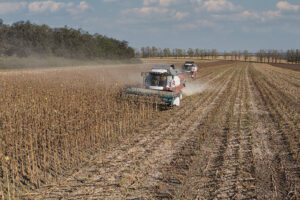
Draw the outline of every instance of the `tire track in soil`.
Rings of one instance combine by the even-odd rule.
[[[256,199],[255,188],[255,179],[252,146],[252,136],[249,130],[249,108],[248,91],[249,85],[246,81],[248,66],[241,65],[234,86],[238,86],[229,89],[224,93],[228,93],[227,98],[223,98],[219,105],[220,106],[225,104],[226,108],[218,112],[219,108],[216,105],[215,115],[205,123],[210,125],[209,129],[213,127],[211,124],[219,118],[223,119],[215,133],[209,132],[204,135],[200,133],[198,140],[194,140],[178,157],[179,162],[175,166],[180,170],[169,170],[169,173],[165,174],[165,180],[169,180],[169,184],[165,184],[165,190],[172,192],[177,191],[176,195],[165,196],[165,198],[186,199]],[[208,147],[210,148],[208,157],[204,157],[207,151]],[[194,154],[183,161],[192,152]],[[183,177],[183,181],[175,181]],[[208,140],[209,135],[213,135]],[[199,150],[199,145],[203,148]],[[206,165],[207,159],[209,163]],[[202,170],[205,166],[207,168]]]
[[[255,190],[256,185],[254,160],[252,144],[252,135],[249,126],[250,126],[249,121],[249,95],[248,91],[249,85],[246,81],[247,79],[248,64],[242,64],[239,66],[241,70],[235,95],[235,99],[227,112],[231,112],[232,118],[228,126],[229,130],[227,134],[227,147],[224,153],[224,162],[219,171],[220,176],[219,179],[219,186],[215,187],[218,189],[207,199],[256,199],[257,197]]]
[[[148,193],[144,192],[143,199],[173,199],[172,191],[164,191],[166,184],[180,184],[181,182],[180,178],[177,176],[180,169],[184,170],[188,169],[188,162],[194,154],[195,146],[199,145],[198,138],[195,134],[199,128],[201,124],[202,119],[206,116],[208,112],[210,112],[222,97],[225,90],[227,89],[228,85],[231,85],[232,83],[231,77],[236,77],[236,70],[233,76],[227,77],[226,82],[216,96],[213,101],[209,101],[208,105],[205,104],[199,107],[193,114],[193,115],[189,121],[190,122],[189,129],[185,134],[188,139],[184,140],[184,143],[180,146],[179,150],[171,161],[166,163],[161,169],[161,174],[155,174],[154,179],[158,180],[155,181],[147,179],[145,182],[153,182],[156,184],[152,185],[152,192]],[[199,110],[203,110],[200,116],[199,114]],[[145,188],[150,187],[148,186],[144,186]],[[182,177],[184,174],[181,174]]]
[[[290,149],[290,145],[286,137],[289,132],[287,132],[282,128],[280,124],[285,123],[292,127],[292,124],[287,121],[283,122],[289,118],[279,117],[287,113],[282,112],[279,114],[280,111],[277,105],[282,102],[277,100],[281,100],[281,98],[277,98],[280,93],[266,85],[267,83],[263,82],[263,78],[258,76],[255,73],[255,69],[251,65],[250,72],[250,76],[249,81],[252,86],[251,89],[252,108],[255,112],[253,118],[257,124],[254,132],[256,145],[255,150],[256,173],[259,178],[257,190],[257,194],[259,194],[261,199],[271,198],[272,199],[295,199],[300,198],[299,194],[300,188],[300,174],[299,163],[294,158]],[[277,104],[273,102],[277,101]]]
[[[242,94],[241,87],[241,74],[239,74],[239,77],[235,92],[233,96],[234,96],[233,102],[230,107],[229,111],[231,119],[229,120],[228,125],[226,123],[226,129],[228,126],[227,139],[227,145],[226,149],[224,153],[224,160],[223,165],[220,170],[220,182],[218,188],[215,192],[215,198],[220,199],[232,199],[236,197],[237,191],[237,179],[239,172],[239,161],[240,141],[239,130],[240,122]]]
[[[273,78],[274,75],[294,86],[299,87],[300,87],[300,81],[299,76],[300,72],[295,72],[294,70],[292,74],[289,70],[283,69],[279,69],[271,65],[267,64],[262,64],[261,66],[263,67],[262,70],[263,71],[267,74],[269,74],[272,76],[269,78]],[[257,64],[255,65],[258,67],[259,67]],[[256,69],[258,69],[257,67]]]
[[[163,125],[154,124],[158,127],[145,137],[143,133],[135,139],[128,150],[128,144],[121,145],[119,148],[113,150],[112,154],[107,153],[108,157],[101,159],[97,158],[91,161],[92,164],[80,170],[73,176],[55,186],[47,186],[41,189],[38,193],[47,194],[43,196],[36,196],[36,198],[50,199],[67,198],[73,198],[71,199],[86,197],[92,198],[90,199],[108,196],[111,197],[111,193],[117,195],[129,193],[120,185],[125,185],[128,183],[123,183],[120,177],[124,177],[127,175],[134,175],[133,171],[136,171],[139,175],[141,166],[149,166],[147,159],[150,155],[155,156],[161,151],[164,146],[163,142],[169,137],[168,141],[174,136],[173,132],[181,126],[180,122],[174,123],[170,123],[172,120],[175,121],[181,117],[187,117],[186,121],[190,120],[190,114],[200,107],[200,105],[206,102],[212,102],[215,92],[207,92],[207,96],[203,97],[200,95],[190,99],[190,107],[185,106],[170,112],[171,114],[164,119]],[[218,87],[224,86],[224,80],[228,80],[230,74],[233,75],[233,70],[229,70],[219,77]],[[176,145],[181,146],[187,138],[184,138]],[[175,152],[171,152],[171,155],[167,155],[166,158],[170,156]],[[139,178],[134,178],[137,183]],[[97,188],[101,188],[101,191],[97,191]],[[172,147],[167,144],[168,149]],[[177,140],[182,138],[177,136]],[[100,192],[100,196],[95,194]],[[173,114],[174,118],[169,116]],[[135,183],[129,183],[131,186]],[[227,79],[222,78],[224,75]],[[156,162],[160,159],[157,157]],[[159,166],[159,161],[157,166]],[[144,167],[146,171],[148,170]]]
[[[251,66],[228,67],[215,73],[208,73],[202,77],[210,82],[216,81],[215,90],[206,92],[201,95],[187,97],[183,104],[184,106],[163,114],[161,120],[154,121],[149,127],[156,127],[150,134],[148,129],[143,131],[139,130],[140,134],[132,141],[106,151],[107,157],[93,159],[89,164],[66,181],[61,182],[60,185],[53,185],[40,190],[36,197],[43,199],[137,199],[253,199],[299,199],[299,165],[290,148],[288,131],[297,129],[297,124],[291,123],[291,118],[286,112],[280,112],[282,107],[275,105],[287,103],[280,96],[280,92],[273,88],[260,76],[255,75],[255,69]],[[47,195],[41,196],[40,193],[51,192]],[[180,121],[176,118],[185,119]]]
[[[264,79],[266,79],[255,67],[253,71],[253,76],[258,77],[262,77],[259,79],[255,79],[256,83],[259,84],[260,95],[262,96],[265,102],[267,102],[268,110],[267,110],[270,114],[274,123],[279,131],[283,132],[282,136],[286,145],[289,149],[288,151],[292,153],[293,158],[298,162],[300,162],[300,142],[299,138],[300,138],[299,132],[300,128],[300,114],[299,101],[297,98],[293,98],[293,102],[291,101],[283,95],[281,90],[274,86],[268,81]]]
[[[243,67],[239,66],[239,72],[238,77],[232,91],[230,92],[231,96],[227,110],[222,114],[226,116],[225,121],[221,126],[226,131],[223,131],[223,138],[227,138],[223,142],[218,144],[222,146],[217,147],[220,151],[216,154],[222,155],[222,162],[218,167],[215,163],[216,169],[210,171],[216,173],[210,173],[207,177],[213,177],[213,179],[216,183],[211,188],[210,192],[207,197],[202,196],[203,191],[200,190],[197,198],[210,199],[234,199],[238,192],[237,184],[239,172],[239,161],[240,139],[239,133],[240,123],[240,112],[242,97],[241,88],[241,78],[242,68]]]
[[[226,150],[226,145],[228,141],[227,136],[231,119],[232,118],[229,112],[225,112],[227,115],[221,114],[225,111],[227,111],[234,105],[234,101],[236,98],[236,94],[234,86],[238,82],[240,70],[235,65],[235,75],[215,104],[213,108],[204,116],[203,116],[197,131],[198,134],[195,134],[194,139],[174,160],[174,166],[169,166],[169,170],[164,175],[164,180],[171,180],[160,186],[163,189],[161,189],[159,197],[181,199],[196,199],[198,194],[204,199],[211,199],[216,187],[218,187],[218,172],[224,161],[224,154]],[[205,142],[207,144],[202,144],[201,150],[199,152],[199,147],[206,137],[211,138]],[[181,181],[174,182],[174,177]],[[211,129],[215,130],[211,132],[206,131]],[[202,156],[203,155],[211,154],[207,157]],[[204,160],[200,161],[196,158],[201,158]],[[204,130],[199,133],[199,129]]]
[[[258,71],[255,71],[256,75],[261,77],[260,80],[264,85],[269,93],[269,95],[270,93],[273,97],[275,94],[278,99],[275,100],[280,101],[281,101],[285,107],[286,107],[291,110],[289,111],[299,110],[299,106],[300,106],[299,100],[296,99],[291,97],[290,95],[286,94],[279,88],[273,83],[275,80],[271,78],[272,82],[268,80],[268,78],[265,78],[265,75]]]
[[[156,154],[155,154],[155,152],[150,155],[148,156],[150,156],[154,155],[155,156],[153,157],[158,156],[157,153],[163,153],[163,149],[164,151],[163,147],[159,148],[158,149],[158,150]],[[175,141],[179,139],[175,137],[175,138],[171,138]],[[156,160],[154,158],[150,158],[150,159],[148,157],[148,160]],[[215,96],[211,94],[207,97],[212,97]],[[118,193],[118,191],[116,190],[114,190],[113,193]],[[145,166],[149,166],[149,164],[147,165],[147,164],[145,165],[141,164],[141,166]],[[185,137],[181,137],[181,139],[185,140],[186,139]],[[168,157],[165,157],[165,159],[160,159],[163,160],[168,159]],[[219,85],[223,85],[225,83],[222,83]],[[198,106],[199,105],[194,106],[197,108]],[[146,167],[144,167],[144,170],[146,170]],[[192,102],[190,103],[194,104],[194,102]],[[111,194],[110,194],[107,196],[111,196]],[[201,101],[198,103],[201,104]],[[185,121],[189,121],[188,119]],[[172,139],[168,139],[169,141]],[[179,140],[179,144],[180,146],[180,142]],[[139,178],[141,177],[137,178],[137,179],[141,179]],[[131,187],[132,188],[133,188],[132,184]],[[149,146],[152,148],[154,147]],[[152,165],[154,164],[152,163],[151,163]],[[144,171],[142,170],[141,170],[139,171]],[[129,174],[134,174],[132,173],[131,173]],[[173,137],[174,137],[174,135],[172,136]],[[184,116],[183,118],[185,118]],[[174,129],[173,131],[175,131]],[[164,147],[164,144],[163,145]],[[176,150],[176,147],[175,148]]]
[[[237,199],[257,199],[257,195],[255,190],[256,188],[255,167],[254,161],[253,148],[253,136],[251,132],[251,126],[254,124],[251,124],[250,109],[249,88],[250,86],[248,81],[248,76],[249,64],[245,64],[242,75],[242,87],[241,89],[242,93],[241,98],[239,104],[238,131],[240,141],[239,156],[239,162],[237,182],[236,183],[237,193],[235,197]]]

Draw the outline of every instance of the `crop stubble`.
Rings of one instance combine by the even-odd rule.
[[[299,72],[273,67],[263,64],[235,63],[199,68],[199,80],[209,85],[209,89],[200,94],[187,97],[183,100],[181,107],[163,112],[150,120],[144,120],[142,127],[138,125],[139,121],[135,121],[137,127],[124,141],[116,143],[94,155],[72,175],[66,175],[53,184],[44,184],[33,193],[22,196],[22,198],[51,199],[201,199],[298,199],[300,186],[299,179],[299,147],[300,143],[299,130],[299,85],[300,77]]]

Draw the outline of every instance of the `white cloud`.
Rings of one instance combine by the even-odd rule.
[[[159,2],[161,6],[169,6],[170,4],[175,2],[175,0],[160,0],[160,2]]]
[[[243,12],[239,14],[242,19],[259,19],[260,17],[260,16],[257,12],[245,10],[244,12],[243,10]]]
[[[120,0],[103,0],[103,2],[107,3],[108,1],[108,3],[113,2],[118,2]]]
[[[158,0],[144,0],[143,3],[145,6],[149,6],[150,4],[157,3],[160,1]]]
[[[131,14],[148,15],[153,13],[160,14],[166,14],[170,11],[166,8],[154,7],[143,7],[141,8],[134,8],[126,10],[121,13],[126,14]]]
[[[196,3],[200,5],[202,4],[202,0],[190,0],[192,4],[193,3]]]
[[[171,5],[172,4],[174,4],[178,2],[178,0],[144,0],[143,2],[145,6],[148,6],[152,4],[159,4],[161,6],[167,7]]]
[[[74,5],[74,3],[70,2],[66,3],[62,2],[58,2],[50,0],[46,1],[37,1],[29,3],[28,8],[29,12],[32,13],[36,13],[51,12],[53,13],[61,10],[65,10],[71,14],[74,15],[81,13],[89,9],[90,8],[86,2],[85,1],[81,1],[78,5]]]
[[[180,24],[179,24],[175,27],[181,30],[193,30],[203,27],[212,27],[216,25],[212,22],[207,20],[196,20],[198,21],[188,23]]]
[[[182,19],[187,17],[189,14],[186,12],[176,12],[175,17],[177,20],[182,20]]]
[[[237,22],[249,20],[254,20],[258,22],[264,22],[272,20],[278,18],[282,17],[282,15],[280,11],[278,10],[270,10],[261,12],[251,11],[246,10],[241,12],[236,13],[220,14],[214,14],[212,15],[213,19],[217,20],[218,21],[226,21]]]
[[[209,11],[222,11],[227,10],[232,11],[237,9],[239,7],[237,6],[236,6],[232,3],[226,0],[209,0],[204,2],[202,7],[208,10]]]
[[[27,4],[26,2],[0,2],[0,14],[6,14],[15,12],[25,8]]]
[[[279,10],[292,11],[298,11],[300,9],[300,5],[293,5],[286,1],[281,1],[276,4],[276,5]]]
[[[261,17],[260,18],[262,22],[264,22],[268,20],[273,20],[271,19],[277,18],[282,16],[281,12],[278,10],[267,10],[269,11],[264,11],[261,13]]]
[[[241,12],[236,13],[218,14],[212,14],[213,19],[219,21],[223,21],[238,22],[250,20],[257,20],[261,21],[262,17],[261,14],[254,11],[250,11],[246,10]]]
[[[47,1],[39,1],[33,2],[28,5],[29,12],[37,13],[48,12],[46,11],[54,12],[59,11],[59,10],[68,6],[72,6],[73,4],[71,3],[67,5],[68,4],[60,2],[56,2],[49,0]]]
[[[68,9],[67,7],[67,11],[73,15],[79,14],[84,12],[89,9],[90,9],[89,5],[84,1],[82,1],[79,3],[80,4],[74,7],[74,6],[69,7]]]

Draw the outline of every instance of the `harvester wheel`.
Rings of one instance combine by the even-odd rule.
[[[179,95],[181,101],[183,99],[183,95],[181,90],[180,93],[180,97]]]
[[[174,101],[174,106],[180,106],[180,97],[176,97]]]

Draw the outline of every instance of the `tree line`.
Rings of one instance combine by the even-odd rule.
[[[298,49],[293,50],[293,49],[285,51],[273,50],[275,49],[266,50],[262,49],[255,53],[252,53],[247,50],[241,51],[219,52],[215,49],[200,49],[198,48],[194,49],[190,48],[186,50],[187,49],[179,49],[177,48],[173,49],[167,48],[163,48],[151,47],[147,46],[140,49],[135,49],[135,56],[143,58],[152,57],[174,57],[178,58],[183,57],[197,57],[201,59],[219,59],[239,61],[251,61],[271,63],[280,63],[284,60],[291,63],[300,63],[300,50]]]
[[[121,41],[98,34],[92,35],[87,32],[80,29],[77,30],[66,26],[61,28],[52,28],[46,25],[38,25],[34,24],[29,21],[21,21],[8,25],[3,23],[3,20],[0,19],[0,56],[10,56],[15,55],[21,57],[25,57],[36,54],[41,55],[49,55],[61,57],[76,58],[105,58],[109,59],[116,58],[130,58],[134,57],[134,49],[128,46],[128,41]]]

